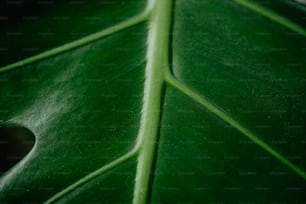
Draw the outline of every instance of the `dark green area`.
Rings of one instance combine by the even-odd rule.
[[[41,202],[46,200],[51,196],[91,172],[103,166],[129,151],[134,145],[139,126],[143,90],[145,58],[146,25],[142,24],[96,42],[60,55],[15,70],[1,75],[0,81],[1,121],[19,124],[30,129],[36,137],[36,144],[34,150],[20,163],[9,172],[8,176],[4,176],[0,182],[1,189],[0,200],[11,203],[32,202]]]
[[[132,160],[120,165],[111,171],[104,174],[87,183],[81,188],[77,189],[70,194],[65,197],[56,203],[68,203],[83,204],[84,202],[89,203],[95,203],[112,204],[116,203],[120,204],[127,203],[125,204],[132,203],[133,197],[134,186],[135,180],[136,160]]]
[[[0,67],[40,53],[47,50],[81,38],[90,34],[97,32],[114,25],[140,13],[144,8],[146,4],[146,0],[109,0],[105,1],[101,0],[79,1],[62,0],[48,1],[34,0],[8,1],[0,0]]]
[[[221,120],[201,106],[175,89],[168,87],[166,92],[158,152],[157,164],[154,176],[153,188],[151,203],[199,203],[197,204],[207,203],[302,203],[306,201],[304,194],[306,183],[301,177],[293,172],[257,145],[248,139],[238,131]]]
[[[253,133],[302,169],[306,169],[305,147],[306,95],[306,44],[305,37],[291,34],[286,28],[232,2],[228,1],[207,1],[203,3],[195,1],[177,1],[175,13],[173,36],[173,73],[180,81],[221,108]]]
[[[253,2],[263,6],[267,8],[285,18],[289,19],[305,28],[306,28],[306,20],[305,16],[306,8],[306,4],[299,3],[298,0],[252,0]]]
[[[175,5],[172,41],[172,72],[178,80],[216,105],[292,162],[304,170],[306,169],[305,146],[306,96],[306,77],[305,38],[296,34],[284,27],[230,1],[183,1],[177,0]],[[304,194],[306,183],[302,178],[246,137],[201,106],[173,88],[168,87],[166,91],[155,175],[151,203],[302,203],[306,201]]]
[[[113,161],[133,148],[139,131],[145,78],[148,25],[143,23],[78,48],[1,74],[0,79],[0,126],[12,124],[26,129],[35,135],[36,143],[31,152],[20,155],[23,159],[0,177],[0,203],[41,203],[85,176]],[[172,73],[179,82],[210,101],[302,170],[306,170],[306,127],[306,39],[288,28],[229,0],[174,0],[173,24],[171,34],[170,64]],[[167,84],[161,97],[163,104],[159,138],[149,195],[151,203],[304,203],[306,186],[305,180],[245,136],[197,103]],[[4,66],[102,30],[139,14],[145,8],[147,1],[142,0],[42,1],[31,0],[27,1],[0,1],[0,66]],[[62,198],[58,203],[132,203],[137,162],[134,158],[87,182]],[[305,7],[290,0],[251,0],[300,25],[305,27]]]

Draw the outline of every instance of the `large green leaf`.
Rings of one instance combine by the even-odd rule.
[[[0,67],[1,126],[13,125],[27,128],[35,135],[36,141],[30,153],[0,178],[0,201],[7,203],[149,203],[304,203],[306,186],[305,130],[306,112],[306,46],[304,22],[305,6],[294,1],[202,0],[113,0],[109,1],[59,1],[55,2],[29,1],[21,3],[3,2],[1,8],[3,24],[0,35],[1,55]]]

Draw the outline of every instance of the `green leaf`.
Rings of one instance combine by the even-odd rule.
[[[32,132],[37,140],[30,153],[0,178],[0,201],[6,203],[138,203],[306,203],[303,193],[306,186],[305,130],[306,110],[305,31],[303,17],[306,9],[302,4],[290,1],[228,0],[217,1],[183,0],[116,0],[110,1],[65,1],[49,3],[36,1],[20,4],[3,3],[0,10],[4,13],[0,44],[2,53],[0,73],[1,121],[0,126],[15,124]],[[11,15],[13,10],[20,11],[15,15]]]

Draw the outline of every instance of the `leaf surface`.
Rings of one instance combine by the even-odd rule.
[[[17,124],[31,130],[36,138],[35,146],[27,156],[2,176],[0,182],[0,200],[9,203],[31,202],[66,203],[224,203],[303,203],[306,183],[305,138],[306,89],[305,52],[304,5],[290,1],[245,1],[153,0],[149,1],[121,0],[123,1],[59,2],[46,6],[35,1],[15,7],[6,4],[1,10],[18,8],[21,13],[14,15],[5,13],[10,21],[4,23],[1,41],[2,46],[0,91],[2,124]],[[35,47],[39,49],[25,49],[25,47]]]

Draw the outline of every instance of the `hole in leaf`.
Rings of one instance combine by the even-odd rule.
[[[24,127],[12,125],[13,126],[10,126],[0,127],[0,176],[21,160],[27,155],[33,147],[35,143],[35,137],[33,133],[28,129]]]

